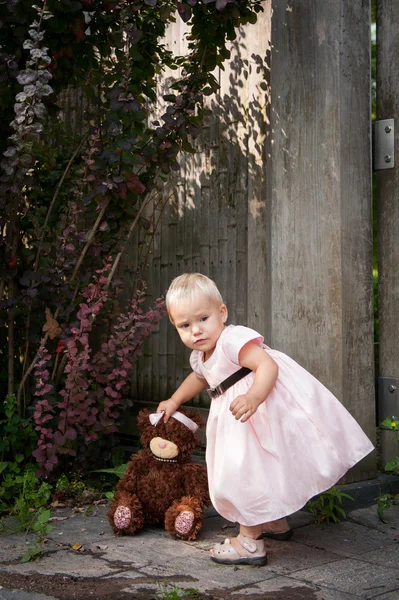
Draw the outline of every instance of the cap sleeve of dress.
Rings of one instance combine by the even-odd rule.
[[[243,346],[249,342],[252,341],[262,346],[264,338],[256,331],[250,328],[242,326],[235,326],[225,330],[222,342],[222,347],[225,354],[233,363],[239,364],[239,353]]]
[[[199,378],[204,379],[204,376],[200,367],[200,362],[202,359],[201,357],[202,353],[196,350],[193,350],[190,356],[190,365],[193,371]]]

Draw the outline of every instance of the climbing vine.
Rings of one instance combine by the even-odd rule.
[[[262,0],[43,0],[33,5],[30,0],[11,0],[0,4],[0,69],[1,151],[0,202],[0,393],[16,393],[20,417],[31,404],[37,425],[39,444],[35,455],[43,471],[50,471],[57,463],[56,454],[64,450],[72,455],[80,443],[88,444],[102,434],[115,430],[117,419],[105,419],[122,411],[122,395],[133,364],[126,355],[121,336],[111,327],[114,322],[125,328],[130,347],[138,352],[143,337],[136,321],[142,306],[146,263],[166,202],[166,184],[179,169],[180,152],[194,152],[193,144],[207,116],[203,97],[214,93],[219,87],[213,71],[229,58],[228,42],[235,39],[239,26],[256,21]],[[132,303],[124,313],[119,305],[120,291],[124,284],[121,264],[135,235],[144,250],[131,268]],[[187,24],[187,55],[174,55],[164,44],[165,29],[179,17]],[[91,309],[86,296],[89,285],[101,286],[99,317]],[[146,332],[165,314],[158,300],[154,308],[145,309]],[[102,343],[102,358],[97,357],[92,335],[97,326],[100,332],[109,331]],[[78,106],[79,127],[73,125],[66,110],[73,102]],[[79,414],[75,421],[59,418],[68,406],[74,406],[73,412]],[[96,355],[98,364],[107,364],[106,372],[96,371],[91,360]],[[81,371],[91,374],[85,383],[78,384]],[[112,357],[112,347],[123,353]],[[177,76],[166,79],[165,70]]]

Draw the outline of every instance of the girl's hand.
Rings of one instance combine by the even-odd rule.
[[[276,383],[278,372],[278,367],[276,363],[262,347],[251,341],[244,345],[239,354],[239,364],[243,367],[249,368],[255,375],[254,380],[247,393],[236,397],[229,407],[236,420],[241,420],[244,424],[254,414],[260,405],[264,402]]]
[[[166,423],[173,414],[178,410],[180,406],[179,403],[171,399],[168,399],[168,400],[160,402],[157,408],[156,413],[165,412],[163,420]]]
[[[249,394],[237,396],[230,406],[230,410],[237,421],[241,419],[241,423],[245,423],[256,411],[263,400],[260,401]]]

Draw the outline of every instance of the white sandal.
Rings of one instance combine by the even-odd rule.
[[[238,547],[236,548],[231,544],[231,540],[227,538],[224,543],[218,544],[211,550],[211,559],[215,562],[221,564],[233,564],[231,565],[245,564],[259,566],[263,566],[267,564],[267,557],[263,539],[257,540],[240,534],[235,538],[238,543]]]

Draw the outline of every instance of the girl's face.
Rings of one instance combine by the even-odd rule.
[[[170,307],[170,316],[184,344],[191,349],[203,351],[205,361],[211,356],[215,348],[217,342],[223,330],[228,315],[226,306],[223,304],[219,305],[215,300],[204,295],[200,295],[195,301],[181,301],[178,305]]]

